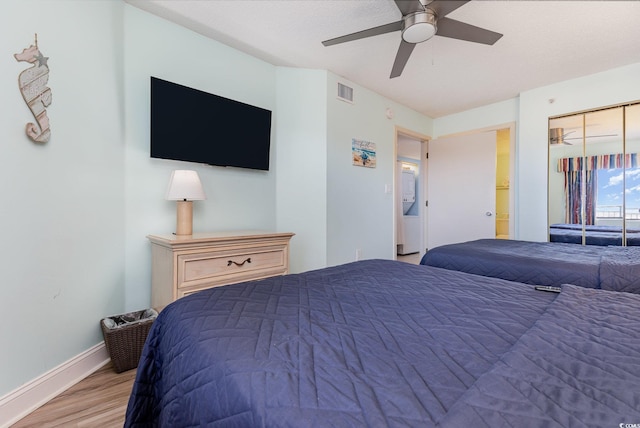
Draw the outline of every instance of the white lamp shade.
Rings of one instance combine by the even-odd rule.
[[[196,171],[190,170],[174,170],[171,175],[165,198],[168,200],[205,200],[206,198],[200,179]]]

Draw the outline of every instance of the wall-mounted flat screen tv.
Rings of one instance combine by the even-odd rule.
[[[186,161],[221,166],[229,166],[269,171],[270,138],[271,132],[271,111],[154,77],[151,77],[151,105],[150,154],[152,158],[157,158]]]

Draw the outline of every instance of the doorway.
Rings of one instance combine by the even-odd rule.
[[[514,172],[514,124],[506,124],[501,126],[482,129],[455,135],[440,137],[429,142],[428,198],[427,247],[432,248],[443,245],[479,239],[495,238],[502,239],[513,239],[514,224],[513,220],[514,192],[513,182]]]
[[[417,264],[425,253],[426,213],[425,205],[426,201],[426,156],[427,137],[407,130],[396,129],[394,181],[394,252],[397,260]]]

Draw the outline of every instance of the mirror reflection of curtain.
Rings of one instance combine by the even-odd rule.
[[[567,209],[565,215],[565,223],[570,224],[583,224],[582,217],[583,213],[582,209],[582,205],[583,184],[586,177],[584,220],[585,225],[591,225],[595,224],[595,200],[597,200],[597,176],[594,171],[589,171],[583,174],[583,171],[565,171],[565,200]]]
[[[565,223],[574,224],[581,224],[583,213],[585,225],[596,225],[596,208],[598,187],[597,170],[602,169],[629,169],[638,167],[637,154],[632,154],[612,154],[583,157],[563,158],[558,160],[558,172],[564,173],[565,191],[565,205],[567,209],[565,213]],[[581,202],[584,194],[584,204]],[[584,213],[582,211],[584,205]]]
[[[585,177],[586,181],[585,192],[585,201],[584,208],[585,206],[584,219],[586,225],[596,225],[596,208],[598,184],[597,183],[597,172],[594,168],[590,170],[586,171]]]

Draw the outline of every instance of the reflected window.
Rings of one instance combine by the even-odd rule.
[[[561,242],[598,245],[640,245],[640,168],[638,164],[638,154],[640,150],[640,103],[634,103],[553,118],[549,120],[549,148],[548,205],[549,239],[553,242]]]
[[[640,168],[635,167],[625,170],[620,168],[610,169],[602,169],[598,171],[598,179],[596,218],[604,220],[608,219],[622,219],[624,210],[624,217],[628,220],[640,220]],[[624,191],[625,183],[627,188],[626,192]]]

